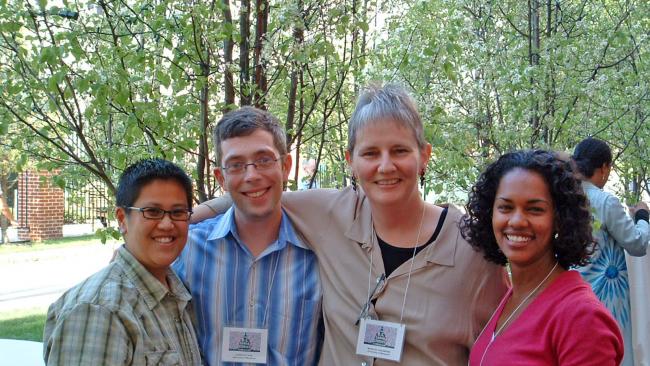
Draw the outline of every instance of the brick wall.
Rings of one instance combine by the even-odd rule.
[[[62,228],[64,220],[64,194],[63,190],[51,184],[51,177],[57,174],[57,171],[50,172],[44,171],[27,171],[20,174],[18,182],[18,210],[17,219],[19,223],[18,228],[18,236],[20,240],[42,241],[42,240],[62,237]]]

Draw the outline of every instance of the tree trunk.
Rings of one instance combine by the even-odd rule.
[[[240,46],[240,57],[239,61],[240,67],[240,106],[251,105],[250,84],[249,55],[250,44],[249,46],[250,24],[250,0],[242,0],[240,12],[240,33],[241,37]]]
[[[224,114],[231,109],[235,102],[235,91],[233,74],[231,70],[231,67],[233,63],[233,51],[234,43],[231,32],[224,41],[224,107],[222,111]],[[232,17],[229,0],[223,0],[223,6],[224,24],[229,25],[228,29],[232,29]]]
[[[292,60],[291,66],[289,98],[287,112],[287,118],[285,127],[288,146],[294,139],[293,134],[295,130],[294,125],[296,108],[298,81],[303,69],[303,64]],[[295,41],[295,47],[301,49],[303,44],[304,36],[304,28],[301,26],[294,26],[293,34]],[[297,6],[301,16],[304,15],[303,1],[299,0]]]
[[[267,91],[267,81],[262,54],[263,49],[268,26],[269,5],[267,0],[256,0],[256,30],[254,52],[255,80],[255,89],[254,94],[255,106],[262,109],[265,109],[265,103],[264,98]]]
[[[209,83],[208,79],[209,73],[209,54],[206,52],[207,59],[201,64],[202,76],[205,80],[201,89],[200,98],[200,132],[199,151],[197,165],[197,191],[199,202],[205,202],[208,198],[206,187],[210,185],[210,180],[209,143]]]
[[[296,140],[295,147],[296,160],[294,163],[294,177],[295,187],[293,187],[297,190],[300,185],[299,177],[300,165],[301,157],[300,159],[301,144],[301,140],[302,134],[298,135]]]
[[[7,231],[10,223],[15,222],[14,218],[9,208],[6,198],[9,193],[9,188],[10,186],[7,175],[0,173],[0,229],[1,233],[0,243],[7,243],[8,241]]]
[[[529,64],[534,67],[539,65],[540,34],[539,21],[539,4],[538,0],[529,0]],[[537,138],[539,134],[539,104],[536,93],[532,94],[533,101],[531,110],[530,123],[533,130],[533,138],[530,145],[535,147]],[[531,88],[536,90],[535,86],[537,82],[533,76],[531,76],[530,85],[531,83]]]

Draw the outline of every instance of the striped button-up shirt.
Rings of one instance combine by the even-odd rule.
[[[255,259],[239,237],[234,218],[234,207],[224,214],[191,226],[188,243],[173,267],[192,293],[197,321],[197,330],[200,348],[205,362],[210,365],[235,365],[235,363],[221,363],[222,336],[224,327],[268,328],[268,365],[315,365],[318,361],[322,340],[321,305],[322,291],[316,257],[297,236],[288,218],[283,212],[278,238]]]
[[[178,277],[169,269],[167,275],[169,289],[159,281],[122,246],[111,264],[68,291],[49,307],[44,333],[44,360],[49,365],[200,365],[201,361],[195,332],[192,326],[190,296]]]

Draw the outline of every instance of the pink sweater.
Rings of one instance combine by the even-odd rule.
[[[618,325],[609,312],[595,296],[589,286],[576,271],[567,271],[559,276],[522,311],[518,317],[514,320],[490,343],[495,327],[507,300],[513,294],[511,289],[504,297],[491,320],[473,346],[470,356],[470,365],[582,365],[592,365],[596,366],[619,365],[623,356],[623,342]]]

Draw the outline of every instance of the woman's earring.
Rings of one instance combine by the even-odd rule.
[[[351,184],[354,191],[357,191],[357,183],[356,178],[353,174],[351,177]]]
[[[559,236],[558,232],[555,232],[554,236],[552,237],[556,240],[557,240]]]
[[[425,170],[422,170],[420,174],[420,186],[423,190],[424,187],[425,181]]]

